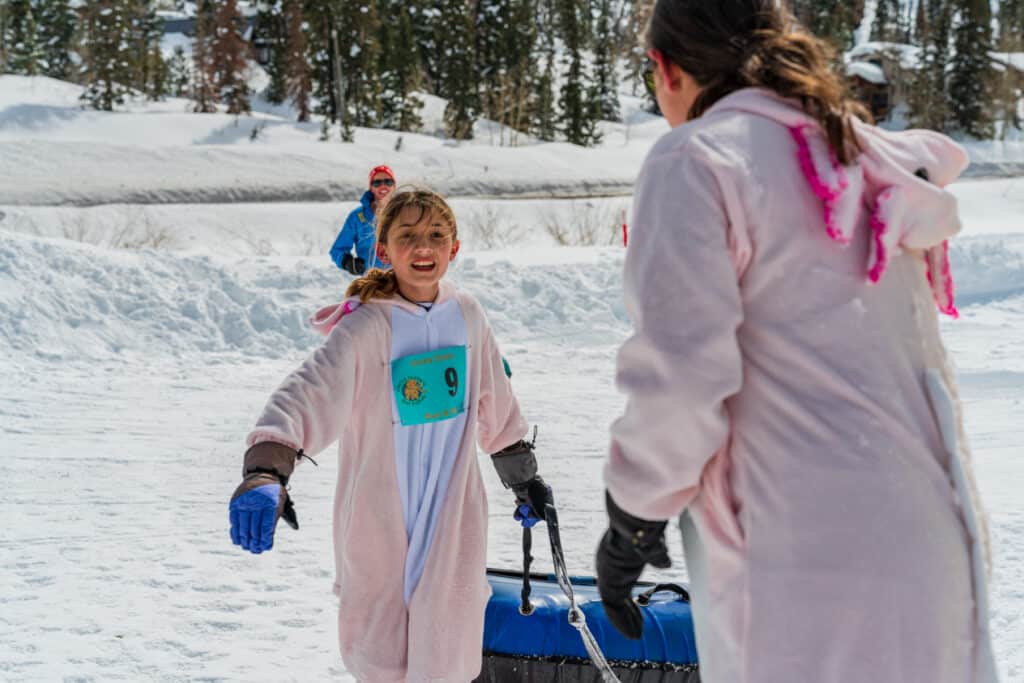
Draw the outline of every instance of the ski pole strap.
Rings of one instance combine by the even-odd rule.
[[[584,614],[577,604],[565,564],[564,553],[561,542],[558,521],[557,512],[553,504],[549,502],[545,507],[545,521],[548,531],[556,580],[570,602],[569,623],[578,630],[585,647],[592,661],[600,673],[603,683],[621,683],[603,654],[598,643],[586,623],[586,619]]]
[[[530,601],[531,588],[530,579],[530,569],[533,559],[531,554],[532,546],[532,529],[524,526],[522,543],[523,549],[523,585],[521,593],[521,603],[519,611],[522,615],[527,616],[533,613],[534,608]]]

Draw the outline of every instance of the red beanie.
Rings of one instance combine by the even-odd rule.
[[[387,165],[379,165],[372,169],[369,174],[369,182],[373,182],[372,181],[375,175],[379,173],[383,173],[389,176],[392,180],[396,180],[394,173]]]

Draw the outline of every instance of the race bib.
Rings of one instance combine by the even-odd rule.
[[[465,396],[466,346],[452,346],[425,353],[408,356],[391,361],[391,374],[400,421],[403,426],[418,425],[450,419],[464,412]]]

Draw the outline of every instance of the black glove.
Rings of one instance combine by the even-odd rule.
[[[286,488],[298,454],[291,448],[272,442],[262,442],[250,448],[245,455],[243,470],[243,480],[232,495],[229,506],[230,532],[233,543],[256,554],[272,549],[277,520],[282,518],[295,529],[299,527],[293,503]]]
[[[638,639],[642,636],[643,622],[642,614],[632,598],[632,591],[644,568],[648,564],[658,568],[667,568],[671,566],[664,537],[666,521],[648,521],[630,515],[617,506],[611,497],[606,491],[606,506],[609,518],[609,527],[599,544],[596,555],[597,586],[608,619],[619,632],[631,639]]]
[[[366,269],[366,264],[364,259],[357,257],[355,257],[350,253],[343,255],[341,266],[345,270],[353,275],[362,275]]]
[[[516,508],[513,517],[528,529],[539,521],[545,519],[545,510],[548,503],[553,504],[553,495],[551,489],[537,473],[537,467],[533,443],[521,440],[490,456],[496,470],[505,488],[511,488],[516,498]]]

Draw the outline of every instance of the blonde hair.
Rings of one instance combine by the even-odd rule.
[[[397,222],[402,211],[407,208],[420,209],[420,214],[417,223],[429,215],[436,215],[451,227],[453,241],[457,238],[457,224],[453,211],[440,194],[425,188],[405,187],[397,190],[389,199],[376,218],[376,245],[386,244],[390,230]],[[385,269],[373,268],[350,284],[346,292],[347,297],[357,296],[363,303],[375,298],[392,298],[398,291],[398,279],[393,269]]]

